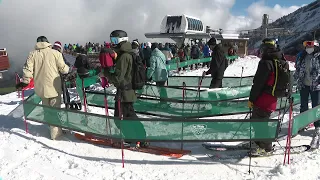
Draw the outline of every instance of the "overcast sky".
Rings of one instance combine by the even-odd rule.
[[[213,28],[221,28],[227,30],[232,30],[242,28],[256,28],[261,24],[262,14],[268,13],[273,20],[292,12],[299,8],[303,4],[292,4],[292,6],[283,7],[279,5],[269,7],[262,1],[255,1],[242,11],[246,11],[245,16],[234,16],[232,10],[236,0],[129,0],[4,0],[0,1],[0,47],[7,48],[11,61],[15,61],[15,68],[20,68],[25,61],[29,51],[33,49],[38,36],[45,35],[51,43],[58,40],[64,44],[70,42],[83,44],[88,41],[95,42],[109,41],[109,35],[112,30],[119,29],[126,30],[131,40],[137,37],[140,41],[148,41],[144,37],[144,32],[155,32],[159,31],[161,21],[166,14],[177,15],[185,14],[197,17],[203,21],[205,25],[209,25]]]

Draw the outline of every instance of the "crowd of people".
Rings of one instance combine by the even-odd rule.
[[[137,39],[130,42],[127,33],[121,30],[115,30],[110,35],[110,43],[104,43],[102,46],[97,43],[88,43],[84,46],[73,44],[65,45],[64,50],[82,53],[88,53],[90,48],[94,52],[99,52],[100,67],[102,76],[117,88],[115,111],[115,116],[120,116],[124,118],[133,118],[137,117],[133,104],[136,102],[137,98],[135,91],[143,81],[154,81],[158,87],[164,87],[168,77],[168,71],[165,66],[174,57],[179,57],[181,62],[188,60],[188,56],[192,59],[197,59],[201,56],[210,57],[209,69],[205,74],[211,74],[212,80],[210,86],[212,88],[221,88],[224,72],[228,65],[224,52],[216,39],[212,38],[205,44],[191,45],[183,45],[179,48],[175,45],[167,43],[163,44],[159,43],[139,43]],[[278,97],[289,97],[291,91],[288,91],[292,86],[289,81],[290,74],[289,67],[280,49],[274,39],[263,39],[260,50],[261,60],[255,75],[247,106],[252,110],[252,119],[269,119],[272,112],[276,110]],[[61,42],[57,42],[51,45],[45,36],[40,36],[37,40],[35,50],[30,53],[23,68],[23,79],[21,83],[17,84],[18,89],[25,87],[29,84],[31,78],[34,78],[34,89],[36,94],[41,98],[44,105],[56,107],[60,107],[61,101],[61,82],[60,75],[69,73],[69,67],[63,59]],[[300,111],[302,113],[308,109],[308,100],[310,94],[312,102],[312,107],[319,105],[320,89],[320,61],[319,44],[314,41],[304,41],[304,48],[299,57],[296,64],[296,69],[294,77],[297,82],[297,88],[300,93],[301,106]],[[136,129],[127,129],[123,131],[124,136],[132,138],[142,134],[146,136],[143,125],[138,120]],[[312,147],[319,147],[320,121],[314,123],[316,130],[311,143]],[[258,141],[256,144],[260,150],[267,152],[272,151],[272,142],[266,141]],[[79,63],[77,66],[79,77],[88,75],[86,63]],[[51,127],[51,138],[55,139],[61,135],[61,128],[55,127]],[[253,126],[257,137],[264,137],[259,132],[263,132],[260,126]],[[140,67],[139,61],[143,64],[144,68]],[[82,55],[78,57],[83,57],[86,55]],[[144,69],[147,69],[144,75]]]
[[[167,65],[172,60],[177,58],[179,62],[184,62],[188,60],[194,59],[205,58],[210,57],[212,52],[209,47],[207,43],[198,42],[200,43],[191,45],[191,47],[189,43],[183,44],[179,47],[174,43],[158,43],[158,49],[165,55],[166,63]],[[64,53],[69,53],[75,54],[73,53],[88,54],[98,54],[105,48],[112,48],[111,43],[105,42],[102,44],[89,42],[84,45],[74,44],[64,45]],[[143,60],[146,67],[150,67],[151,47],[152,44],[149,42],[143,43],[139,43],[138,38],[132,41],[133,48]],[[190,70],[198,69],[199,64],[194,65],[190,66]],[[203,63],[201,67],[209,67],[210,63]],[[232,50],[230,55],[235,55],[234,50]],[[187,69],[184,66],[183,70]]]

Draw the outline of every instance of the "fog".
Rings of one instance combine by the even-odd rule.
[[[144,33],[149,32],[158,32],[163,18],[166,14],[175,15],[186,14],[200,18],[205,24],[215,28],[221,28],[227,30],[234,30],[240,28],[249,28],[258,27],[261,22],[261,17],[264,11],[270,11],[270,9],[263,9],[264,5],[263,2],[255,3],[248,7],[248,11],[251,6],[260,7],[260,12],[251,12],[250,17],[238,16],[233,16],[230,10],[235,5],[235,0],[203,0],[199,1],[189,0],[160,0],[162,1],[146,0],[96,0],[92,1],[84,0],[2,0],[0,3],[0,48],[7,48],[10,59],[11,67],[10,71],[4,74],[5,79],[12,78],[12,73],[16,71],[20,72],[29,51],[33,50],[37,37],[43,35],[47,37],[50,42],[59,41],[63,44],[68,43],[73,43],[98,42],[109,41],[109,36],[110,32],[116,29],[121,29],[127,31],[130,40],[138,38],[140,42],[153,41],[144,37]],[[3,79],[0,84],[0,88],[7,85]],[[298,8],[294,8],[285,13],[289,13]],[[281,17],[283,14],[277,15]],[[279,11],[282,11],[281,6]]]

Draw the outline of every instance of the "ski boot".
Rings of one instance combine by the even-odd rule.
[[[148,142],[137,142],[136,144],[136,148],[146,148],[151,144]]]
[[[318,149],[319,147],[320,133],[320,129],[318,126],[315,130],[312,140],[310,145],[311,147],[311,149]]]

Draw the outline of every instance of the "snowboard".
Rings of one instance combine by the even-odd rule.
[[[267,157],[277,155],[284,155],[285,153],[285,147],[275,146],[274,146],[272,151],[270,152],[261,152],[251,153],[250,155],[250,147],[247,145],[226,145],[220,144],[216,145],[216,144],[212,145],[208,144],[202,144],[203,147],[215,153],[213,154],[207,154],[207,156],[213,159],[232,159],[250,157],[254,158],[263,157]],[[310,150],[312,146],[308,145],[301,145],[299,146],[291,146],[290,150],[290,154],[297,154],[305,152]]]
[[[191,151],[187,150],[174,149],[170,148],[160,147],[156,146],[140,147],[133,146],[135,147],[130,146],[130,144],[126,143],[125,143],[123,148],[127,150],[139,152],[152,154],[157,155],[170,156],[168,157],[178,158],[182,157],[184,155],[191,153]],[[120,149],[122,148],[120,143],[113,143],[112,140],[108,139],[104,139],[93,137],[83,135],[79,133],[75,133],[74,135],[77,139],[89,142],[93,144],[108,146]]]

